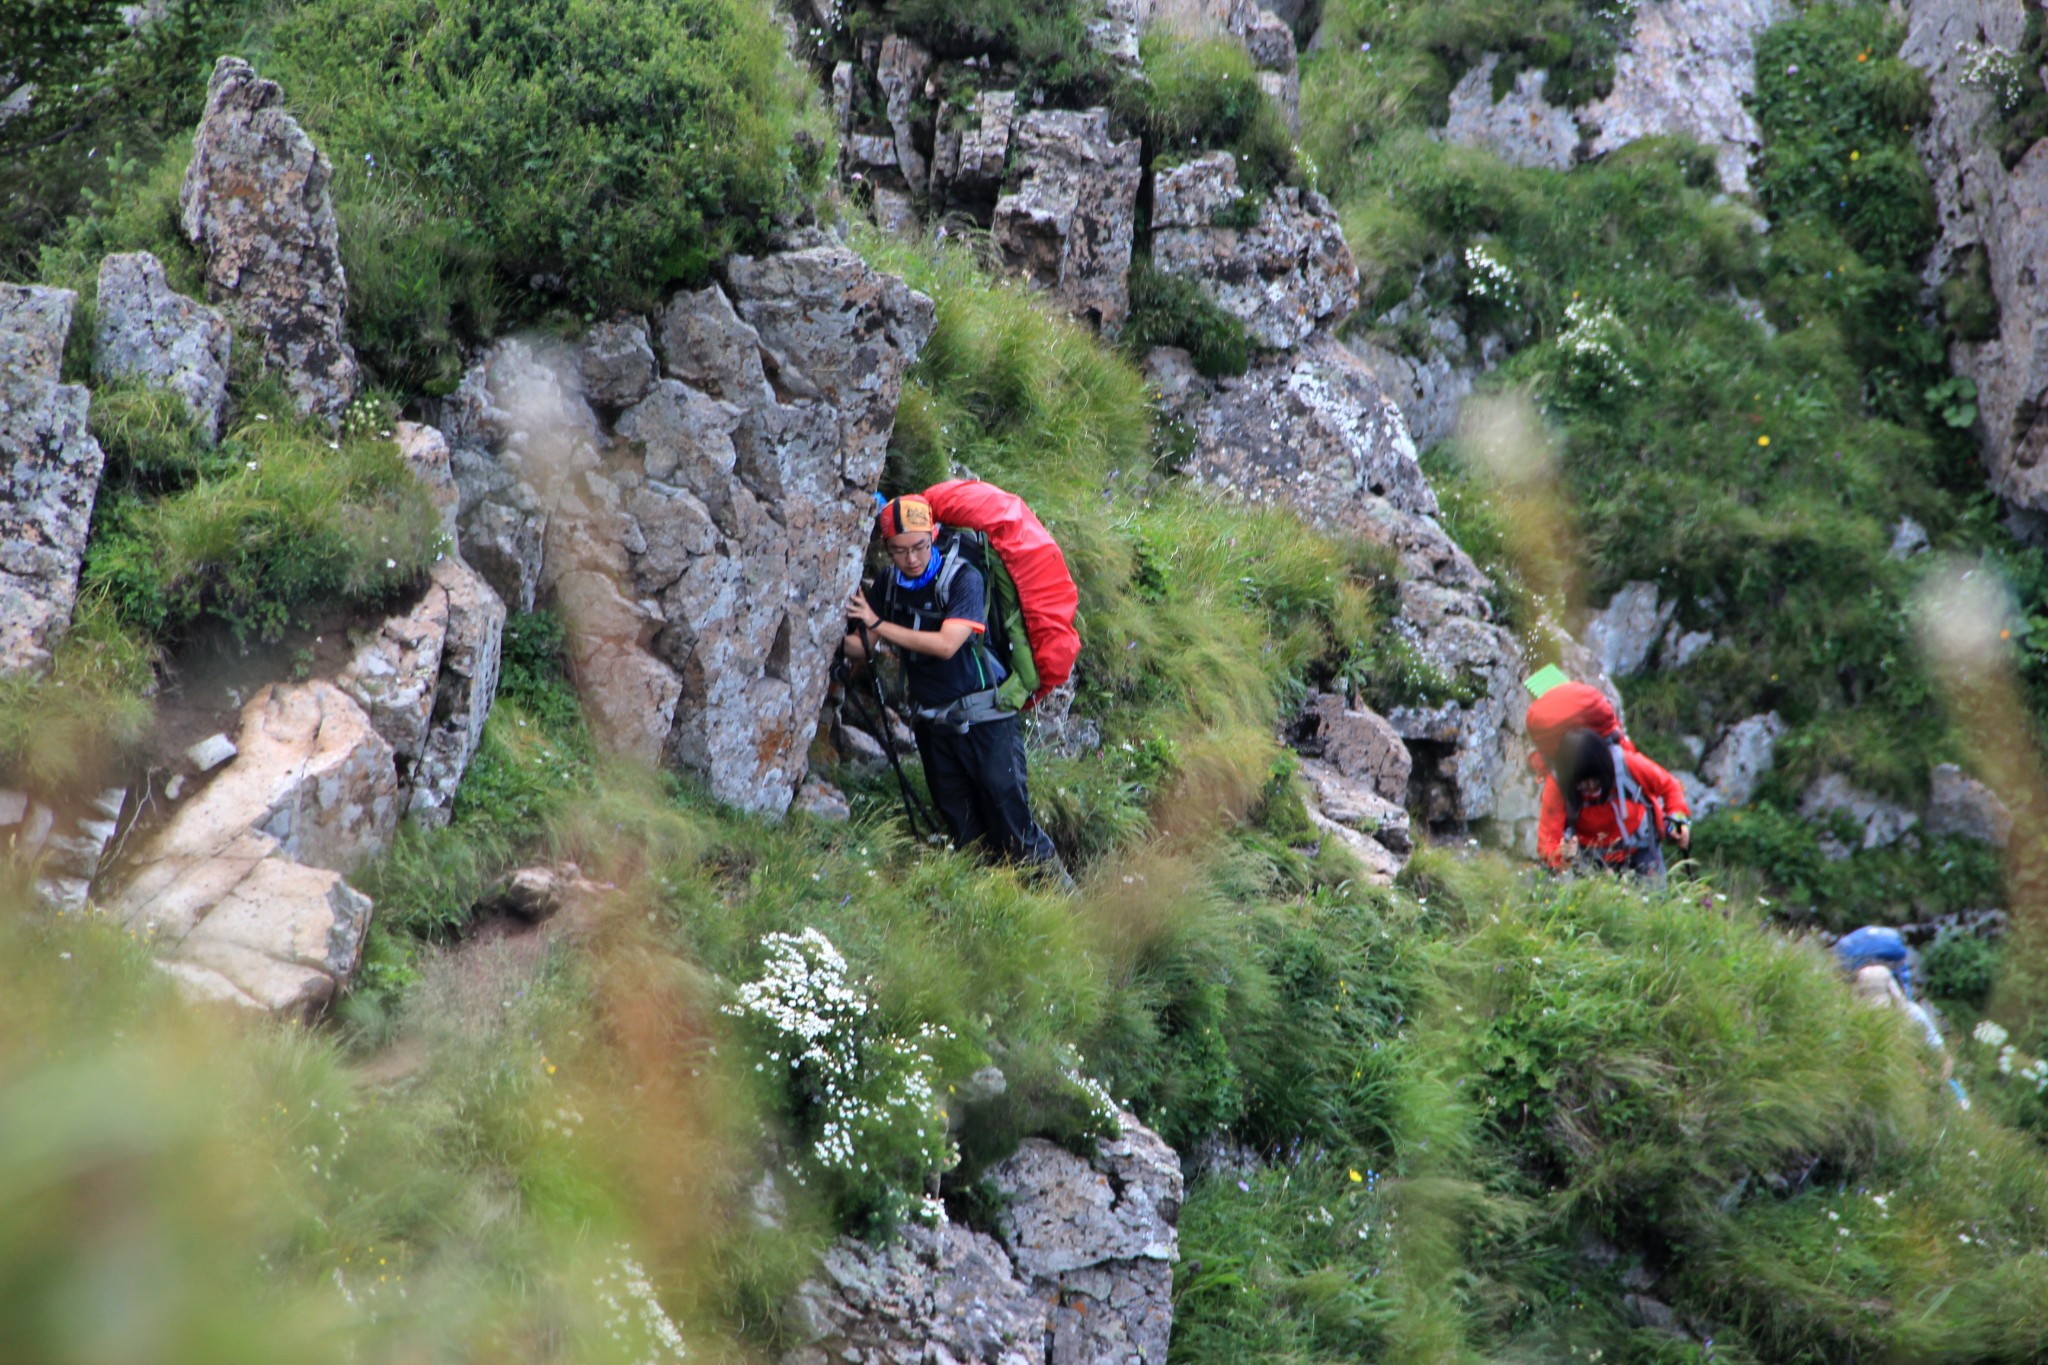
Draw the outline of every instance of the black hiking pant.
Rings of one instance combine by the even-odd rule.
[[[1666,865],[1660,843],[1653,843],[1647,846],[1632,849],[1624,859],[1609,861],[1595,853],[1582,854],[1582,863],[1590,869],[1595,868],[1618,875],[1631,874],[1655,886],[1662,886],[1666,879]]]
[[[935,808],[957,846],[965,850],[980,840],[989,854],[1010,860],[1058,865],[1059,858],[1051,840],[1035,822],[1030,812],[1021,717],[1014,715],[973,725],[963,734],[943,725],[920,721],[913,729]]]

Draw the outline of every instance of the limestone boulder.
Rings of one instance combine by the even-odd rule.
[[[2014,824],[2012,812],[1992,789],[1953,764],[1940,764],[1933,769],[1926,813],[1926,828],[1931,835],[1953,835],[2002,848],[2009,843]]]
[[[87,428],[89,395],[85,387],[60,383],[62,359],[77,297],[69,291],[0,283],[0,676],[42,670],[70,623],[90,522],[104,463],[104,453]]]
[[[302,1018],[318,1012],[353,975],[368,926],[371,903],[343,882],[343,875],[385,848],[400,816],[400,793],[393,751],[363,710],[339,686],[317,683],[265,687],[245,705],[239,724],[236,756],[132,855],[108,904],[110,914],[150,941],[184,988],[202,997]]]
[[[1304,758],[1300,769],[1319,810],[1327,817],[1367,835],[1396,854],[1412,853],[1413,845],[1409,814],[1400,804],[1379,794],[1368,781],[1347,776],[1333,765],[1317,759]]]
[[[585,336],[580,354],[580,373],[585,393],[592,403],[611,408],[624,408],[642,400],[656,379],[657,365],[646,320],[636,316],[595,325]]]
[[[900,34],[890,33],[881,41],[874,75],[884,97],[885,113],[893,138],[893,161],[909,187],[924,187],[929,181],[929,163],[918,146],[916,108],[925,95],[933,60],[930,51]]]
[[[1489,54],[1466,73],[1452,93],[1445,136],[1455,142],[1489,148],[1511,164],[1564,170],[1582,155],[1598,157],[1645,138],[1679,135],[1711,151],[1723,189],[1732,194],[1749,193],[1749,168],[1760,146],[1760,132],[1749,106],[1755,91],[1755,50],[1758,37],[1787,10],[1781,0],[1656,0],[1633,6],[1633,27],[1616,54],[1612,87],[1607,97],[1572,111],[1549,102],[1543,71],[1523,71],[1496,101],[1493,91],[1499,58]]]
[[[1415,355],[1382,343],[1370,336],[1347,336],[1343,341],[1380,386],[1400,407],[1415,442],[1423,450],[1440,443],[1455,433],[1463,401],[1472,391],[1479,371],[1476,365],[1453,359],[1452,351],[1432,346]]]
[[[1599,659],[1604,674],[1616,679],[1633,675],[1644,667],[1676,610],[1677,600],[1661,601],[1656,583],[1637,581],[1626,584],[1601,611],[1593,615],[1579,635]]]
[[[1179,1161],[1170,1147],[1126,1113],[1121,1136],[1101,1142],[1095,1155],[1085,1159],[1043,1139],[1027,1139],[1014,1154],[990,1170],[989,1180],[1008,1202],[998,1217],[998,1236],[1033,1295],[1049,1305],[1046,1360],[1053,1362],[1119,1361],[1155,1365],[1165,1361],[1172,1322],[1172,1264],[1178,1259],[1177,1224],[1184,1191]]]
[[[506,606],[484,578],[456,555],[439,560],[430,571],[429,593],[439,593],[446,604],[446,631],[434,683],[429,720],[418,755],[410,769],[408,809],[415,819],[430,826],[446,825],[465,772],[478,748],[498,688]]]
[[[1172,408],[1191,426],[1195,447],[1182,471],[1203,488],[1249,501],[1289,505],[1323,529],[1364,535],[1427,559],[1454,556],[1456,547],[1434,543],[1429,527],[1409,526],[1404,518],[1433,518],[1438,508],[1401,413],[1362,364],[1335,340],[1320,335],[1296,349],[1261,358],[1242,377],[1188,381]]]
[[[392,615],[355,637],[356,651],[334,682],[361,707],[379,736],[388,744],[402,773],[409,773],[424,751],[448,629],[449,611],[446,589],[433,581],[409,609]]]
[[[1638,6],[1632,33],[1616,54],[1611,93],[1577,113],[1589,136],[1589,153],[1596,157],[1647,137],[1681,135],[1712,151],[1723,188],[1732,195],[1750,192],[1748,171],[1762,138],[1749,104],[1755,92],[1756,39],[1789,9],[1781,0],[1658,0]]]
[[[1111,137],[1106,109],[1035,110],[1019,118],[1013,137],[1009,189],[996,202],[991,232],[1007,268],[1022,275],[1108,339],[1115,339],[1128,312],[1128,281],[1141,170],[1141,142],[1136,138],[1118,141]]]
[[[1384,800],[1396,803],[1405,800],[1413,763],[1404,741],[1391,723],[1368,707],[1350,705],[1340,694],[1319,694],[1310,700],[1306,717],[1313,726],[1308,738],[1320,756],[1346,778],[1365,781]]]
[[[1088,40],[1092,46],[1121,65],[1135,69],[1140,63],[1140,36],[1153,8],[1152,0],[1107,0],[1099,7],[1100,15],[1089,22],[1087,30]]]
[[[1717,791],[1726,804],[1734,806],[1746,805],[1753,799],[1758,783],[1773,765],[1776,742],[1787,730],[1785,722],[1773,711],[1746,718],[1728,728],[1708,753],[1702,765],[1700,776]]]
[[[1839,773],[1827,773],[1810,785],[1800,798],[1799,811],[1808,820],[1832,822],[1835,817],[1844,817],[1856,828],[1855,846],[1865,850],[1889,847],[1919,823],[1918,816],[1903,807],[1856,788]],[[1836,842],[1831,834],[1822,838],[1822,847],[1832,857],[1846,856],[1849,850]]]
[[[275,82],[259,78],[245,60],[225,55],[215,65],[180,199],[183,230],[205,257],[208,298],[224,307],[262,346],[265,359],[280,371],[301,412],[338,416],[355,395],[359,381],[357,361],[343,334],[347,292],[330,189],[331,166],[284,107],[284,93]]]
[[[1508,164],[1526,168],[1568,169],[1576,160],[1582,135],[1578,124],[1569,110],[1550,103],[1545,95],[1548,73],[1539,69],[1518,71],[1510,87],[1495,98],[1495,75],[1500,58],[1491,53],[1465,72],[1449,96],[1449,116],[1442,136],[1452,143],[1488,148]]]
[[[226,403],[231,333],[226,319],[218,312],[171,290],[159,259],[147,252],[111,254],[102,261],[98,276],[93,369],[99,379],[136,379],[152,388],[167,389],[180,397],[209,442],[217,438]]]
[[[401,458],[409,471],[426,487],[439,515],[442,532],[452,552],[459,533],[461,494],[455,477],[452,451],[443,434],[432,426],[400,420],[393,430]]]
[[[933,167],[933,196],[935,200],[970,201],[994,197],[1005,178],[1009,150],[1018,115],[1016,91],[1004,90],[979,90],[969,111],[954,114],[952,105],[943,117],[939,133],[940,151]]]
[[[935,1229],[907,1224],[894,1244],[878,1246],[848,1238],[839,1239],[824,1254],[817,1275],[798,1289],[795,1315],[805,1342],[782,1357],[786,1365],[924,1365],[939,1360],[963,1365],[1046,1365],[1048,1307],[1019,1280],[1008,1253],[992,1238],[947,1222]]]
[[[0,790],[0,842],[21,865],[32,869],[34,891],[44,903],[62,912],[77,914],[88,908],[93,889],[120,824],[128,794],[126,787],[107,787],[86,801],[46,804],[19,790]]]
[[[651,327],[662,375],[608,426],[591,406],[570,350],[527,341],[499,343],[465,382],[454,424],[470,444],[455,466],[464,488],[463,544],[480,565],[513,560],[477,546],[479,530],[539,528],[543,544],[533,593],[560,609],[569,627],[570,668],[598,734],[615,750],[698,772],[721,799],[754,811],[785,812],[806,772],[806,761],[862,552],[904,372],[934,325],[931,301],[835,245],[729,260],[724,281],[674,295]]]
[[[1390,887],[1406,863],[1406,858],[1394,852],[1369,835],[1333,818],[1322,810],[1313,800],[1305,801],[1305,811],[1310,822],[1322,840],[1328,840],[1351,854],[1358,864],[1368,884]]]
[[[1154,185],[1152,248],[1156,268],[1199,281],[1221,306],[1242,320],[1250,336],[1264,348],[1286,348],[1303,343],[1319,326],[1336,324],[1356,308],[1358,300],[1358,272],[1331,205],[1318,194],[1289,187],[1278,187],[1263,199],[1254,224],[1234,226],[1241,196],[1234,156],[1218,150],[1157,173]]]

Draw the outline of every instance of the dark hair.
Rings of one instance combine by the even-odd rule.
[[[1588,729],[1575,728],[1565,733],[1558,744],[1553,770],[1562,788],[1568,808],[1576,811],[1580,805],[1579,784],[1588,780],[1598,784],[1598,802],[1612,800],[1616,782],[1613,751],[1607,741]]]

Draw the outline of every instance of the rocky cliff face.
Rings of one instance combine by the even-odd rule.
[[[2017,50],[2026,21],[2022,6],[2000,0],[1917,0],[1905,7],[1909,28],[1901,57],[1928,72],[1934,99],[1932,117],[1922,137],[1922,152],[1936,195],[1942,235],[1926,269],[1930,286],[1981,268],[1997,305],[1996,331],[1981,341],[1956,341],[1950,355],[1956,372],[1974,379],[1978,389],[1978,435],[1992,487],[2003,499],[2036,512],[2048,511],[2048,423],[2041,414],[2048,391],[2048,348],[2041,330],[2048,317],[2048,281],[2038,265],[2048,248],[2048,149],[2038,142],[2008,170],[1999,154],[1997,95],[1988,83],[1968,80],[1970,62],[1992,49]]]
[[[799,785],[852,591],[904,373],[933,326],[931,302],[835,244],[729,261],[723,282],[674,296],[655,317],[617,320],[594,329],[578,347],[517,340],[499,343],[472,371],[448,407],[464,541],[479,547],[478,564],[506,599],[529,606],[538,594],[556,601],[570,624],[576,681],[602,737],[624,753],[697,771],[719,798],[746,809],[781,814]]]
[[[77,298],[70,291],[0,284],[0,675],[39,670],[48,664],[52,647],[69,626],[104,454],[85,426],[90,394],[83,387],[60,383],[60,370]]]
[[[1166,1360],[1172,1319],[1171,1284],[1184,1182],[1178,1159],[1159,1137],[1126,1112],[1120,1133],[1085,1159],[1042,1139],[1028,1139],[988,1177],[1006,1201],[994,1237],[945,1222],[934,1229],[905,1227],[900,1244],[885,1249],[843,1238],[826,1254],[819,1275],[801,1289],[798,1304],[809,1341],[785,1357],[785,1365],[924,1365],[939,1360],[983,1365],[1083,1365],[1088,1362],[1158,1365]]]

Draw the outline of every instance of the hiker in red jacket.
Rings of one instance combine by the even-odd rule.
[[[1567,831],[1576,839],[1581,855],[1596,858],[1610,870],[1629,872],[1661,882],[1665,869],[1660,840],[1667,834],[1683,849],[1689,848],[1689,809],[1681,783],[1669,772],[1649,758],[1585,729],[1572,729],[1559,742],[1543,790],[1537,840],[1539,857],[1556,870],[1567,865],[1562,843]]]

